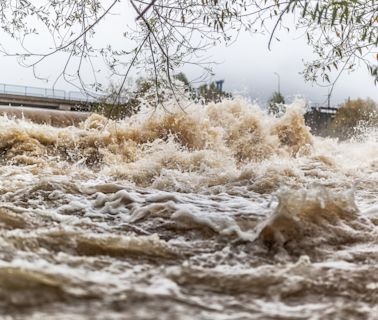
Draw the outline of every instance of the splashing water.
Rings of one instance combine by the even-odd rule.
[[[282,118],[269,117],[257,107],[238,99],[205,106],[193,105],[184,112],[174,109],[169,112],[140,113],[117,123],[94,114],[77,127],[58,128],[0,116],[0,152],[1,156],[0,205],[0,315],[22,319],[290,319],[373,319],[378,312],[378,140],[371,134],[364,140],[341,142],[312,136],[304,123],[301,103],[293,103]]]

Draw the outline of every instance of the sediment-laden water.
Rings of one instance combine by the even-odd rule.
[[[0,315],[5,319],[317,319],[376,319],[378,312],[378,138],[373,132],[353,141],[340,143],[335,140],[313,137],[305,125],[299,104],[293,104],[282,118],[275,119],[243,101],[236,100],[205,106],[191,106],[186,111],[142,113],[115,123],[95,114],[78,127],[58,128],[0,116]]]

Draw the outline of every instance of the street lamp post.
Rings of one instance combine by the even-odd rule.
[[[280,93],[280,75],[276,72],[273,73],[277,76],[278,80],[278,93]]]

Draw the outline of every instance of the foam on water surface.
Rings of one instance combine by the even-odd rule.
[[[245,319],[255,318],[294,319],[373,319],[377,313],[378,295],[378,210],[378,142],[374,133],[347,143],[312,136],[304,123],[301,102],[293,104],[282,118],[272,118],[256,107],[239,99],[205,106],[192,105],[184,112],[172,105],[169,112],[140,113],[117,123],[94,114],[77,127],[58,128],[0,116],[0,315],[18,319],[64,318],[79,319]]]

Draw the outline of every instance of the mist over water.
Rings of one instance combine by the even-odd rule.
[[[378,313],[378,137],[373,131],[347,143],[313,136],[304,123],[302,102],[293,103],[282,118],[273,118],[240,99],[215,104],[189,106],[184,112],[173,104],[167,110],[145,111],[121,121],[112,121],[95,114],[76,127],[59,128],[0,116],[0,229],[0,314],[20,319],[341,319],[374,319]]]

